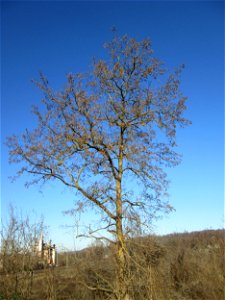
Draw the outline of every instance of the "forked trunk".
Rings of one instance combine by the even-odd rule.
[[[117,300],[133,300],[130,294],[130,279],[128,259],[128,254],[126,244],[126,239],[124,235],[123,228],[123,212],[122,191],[122,187],[123,165],[123,160],[124,138],[124,133],[125,129],[121,125],[120,132],[120,143],[118,161],[118,176],[116,180],[116,228],[117,250],[117,269],[118,287]],[[125,107],[125,100],[123,95],[122,98],[122,111],[121,120],[124,121]]]

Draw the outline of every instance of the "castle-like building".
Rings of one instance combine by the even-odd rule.
[[[55,266],[56,264],[56,248],[55,244],[52,244],[50,239],[49,243],[44,243],[43,234],[41,234],[40,238],[37,242],[35,248],[35,252],[39,258],[40,257],[43,261],[44,263],[50,266]]]

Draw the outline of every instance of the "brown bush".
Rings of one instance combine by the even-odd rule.
[[[130,293],[135,300],[193,300],[222,300],[224,296],[224,230],[206,231],[193,233],[177,234],[161,237],[141,237],[128,240],[127,244],[129,253],[130,287]],[[61,300],[107,300],[115,299],[116,293],[110,292],[117,289],[115,278],[116,271],[115,264],[115,250],[113,246],[108,247],[96,245],[78,252],[59,253],[59,266],[53,269],[33,270],[33,272],[22,271],[12,272],[17,260],[22,261],[17,255],[13,261],[13,256],[8,257],[8,273],[1,277],[0,290],[5,299],[12,299],[13,293],[20,293],[20,299],[38,300],[42,299]]]

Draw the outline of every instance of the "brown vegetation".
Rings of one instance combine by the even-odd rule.
[[[36,223],[31,223],[28,216],[23,217],[21,214],[19,217],[11,206],[8,223],[2,224],[0,234],[1,240],[0,263],[0,271],[1,275],[0,284],[0,299],[31,299],[33,286],[34,272],[39,266],[39,259],[35,254],[35,243],[40,234],[44,230],[43,221],[39,221]]]
[[[129,269],[132,275],[129,284],[129,293],[136,300],[215,300],[222,300],[224,296],[224,230],[207,230],[205,231],[180,234],[174,234],[161,237],[155,236],[138,237],[127,241],[128,250],[130,259]],[[107,247],[99,244],[77,252],[58,253],[58,267],[41,270],[33,270],[32,275],[32,284],[29,288],[29,293],[24,293],[26,283],[30,280],[27,275],[26,271],[20,270],[1,274],[0,291],[0,299],[42,300],[62,300],[66,299],[75,300],[100,300],[115,299],[113,289],[117,290],[115,252],[116,248],[109,246]],[[9,282],[12,288],[9,292],[5,287],[9,286]],[[17,284],[17,290],[14,289]]]

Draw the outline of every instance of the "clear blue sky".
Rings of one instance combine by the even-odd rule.
[[[103,57],[106,53],[102,47],[103,43],[110,40],[112,36],[110,29],[114,24],[122,35],[126,33],[139,39],[150,37],[156,55],[172,68],[184,63],[186,67],[182,77],[182,92],[189,97],[187,116],[193,122],[192,126],[180,131],[178,135],[179,150],[184,155],[182,164],[168,173],[171,180],[169,191],[171,203],[177,211],[154,224],[156,232],[161,234],[173,232],[197,230],[222,227],[224,214],[223,185],[224,122],[223,118],[224,80],[224,3],[215,1],[185,2],[107,2],[46,2],[16,2],[2,1],[1,6],[2,11],[1,58],[1,172],[1,214],[5,217],[9,203],[26,212],[35,211],[37,215],[44,215],[46,224],[49,225],[49,233],[54,242],[69,247],[73,246],[72,230],[64,228],[61,225],[72,224],[73,220],[67,216],[63,216],[62,212],[73,206],[74,196],[59,184],[49,184],[42,188],[33,186],[28,189],[24,187],[25,177],[21,177],[18,181],[11,183],[8,177],[14,175],[17,166],[8,165],[8,155],[4,142],[6,137],[14,133],[20,133],[36,124],[30,109],[32,104],[38,103],[42,96],[35,86],[31,83],[31,79],[37,78],[40,70],[46,74],[54,87],[59,88],[64,85],[66,73],[85,71],[90,67],[92,57]],[[76,247],[82,247],[86,241],[76,241]],[[89,215],[82,222],[91,223],[91,216]]]

